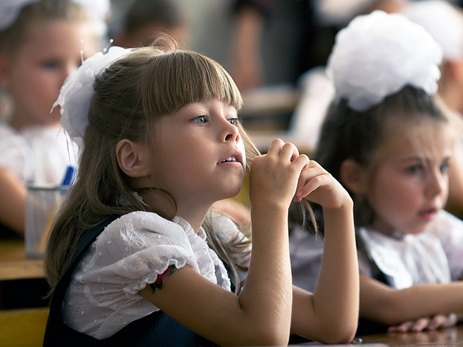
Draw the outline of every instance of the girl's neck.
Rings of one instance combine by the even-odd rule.
[[[196,233],[198,233],[204,220],[209,208],[205,208],[201,209],[196,208],[193,210],[195,211],[182,209],[181,208],[177,211],[177,215],[187,221]]]
[[[398,240],[402,240],[404,237],[406,235],[398,230],[390,230],[386,231],[382,230],[379,230],[373,227],[369,227],[373,230],[377,232],[387,236],[394,239]]]
[[[400,230],[393,228],[392,227],[379,222],[380,221],[376,221],[371,224],[368,228],[382,234],[387,236],[398,240],[403,239],[404,235]]]
[[[147,188],[143,188],[134,189],[141,195],[144,202],[150,206],[156,211],[167,218],[171,218],[175,215],[180,217],[187,221],[196,233],[198,232],[210,207],[210,204],[202,204],[197,201],[190,201],[174,202],[174,199],[165,191],[152,187]]]

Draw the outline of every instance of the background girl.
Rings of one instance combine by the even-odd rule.
[[[58,100],[67,129],[75,139],[82,137],[84,146],[77,179],[51,233],[46,261],[47,274],[54,291],[44,345],[75,343],[79,345],[112,343],[133,345],[158,344],[165,346],[208,344],[244,345],[287,345],[290,333],[326,342],[351,341],[356,328],[358,309],[358,275],[352,216],[352,201],[341,185],[316,163],[301,155],[293,145],[275,139],[266,155],[254,157],[252,147],[237,118],[242,101],[239,91],[227,72],[215,62],[197,53],[177,49],[173,42],[165,37],[154,46],[131,51],[113,46],[106,55],[98,54],[85,62],[67,81]],[[319,287],[314,294],[292,287],[287,234],[288,207],[292,199],[299,201],[304,198],[321,204],[326,214],[326,250]],[[208,211],[215,201],[232,197],[239,192],[247,165],[251,160],[250,177],[250,199],[252,207],[252,251],[247,239],[226,216]],[[247,278],[242,285],[239,272],[247,269]],[[93,85],[95,92],[90,102],[88,92]],[[71,261],[75,249],[83,251]]]
[[[388,14],[378,11],[368,15],[358,17],[339,33],[328,63],[328,71],[334,83],[336,96],[324,122],[315,158],[346,187],[354,200],[360,268],[360,316],[380,324],[376,326],[360,324],[360,334],[372,332],[392,326],[391,330],[401,331],[431,329],[456,323],[454,313],[463,312],[463,283],[458,282],[463,272],[461,257],[463,237],[463,223],[444,210],[448,194],[448,169],[453,157],[455,136],[444,111],[434,97],[439,76],[440,48],[424,29],[398,14]],[[302,266],[303,247],[296,249],[301,237],[300,231],[292,238],[294,266]],[[309,261],[316,265],[321,252],[320,246]]]
[[[65,78],[79,66],[85,55],[92,54],[99,49],[103,33],[100,22],[96,23],[85,7],[73,1],[61,0],[19,1],[5,0],[0,3],[0,84],[8,96],[11,114],[7,115],[3,114],[0,129],[0,188],[2,195],[0,202],[0,224],[20,233],[24,232],[26,184],[45,185],[59,185],[64,178],[67,166],[76,164],[76,154],[73,146],[66,138],[59,125],[59,110],[49,113]]]

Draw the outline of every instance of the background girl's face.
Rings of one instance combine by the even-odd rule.
[[[453,140],[446,125],[440,125],[431,120],[423,120],[420,125],[414,124],[395,126],[390,126],[386,129],[392,136],[383,142],[379,153],[376,159],[376,168],[372,174],[370,186],[367,193],[367,199],[376,214],[372,227],[381,232],[388,234],[397,231],[406,234],[416,234],[422,232],[427,225],[444,206],[446,202],[448,193],[448,167],[453,150]]]
[[[45,20],[30,25],[25,35],[25,41],[19,47],[15,55],[9,59],[5,71],[6,85],[13,99],[15,107],[12,125],[17,128],[27,125],[50,124],[58,123],[60,117],[58,108],[50,114],[52,106],[58,95],[65,78],[81,64],[81,49],[86,56],[93,54],[97,48],[95,37],[89,24],[60,20]]]

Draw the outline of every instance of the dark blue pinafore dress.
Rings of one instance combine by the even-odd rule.
[[[154,312],[147,316],[137,320],[131,323],[112,336],[102,340],[99,340],[83,333],[78,332],[66,325],[63,320],[61,310],[66,290],[70,282],[72,273],[84,253],[106,226],[120,216],[111,216],[99,225],[87,232],[80,241],[75,252],[69,267],[57,285],[51,300],[49,317],[47,322],[43,345],[44,347],[57,346],[62,347],[83,346],[87,347],[98,346],[161,346],[165,347],[194,346],[216,346],[215,344],[199,336],[161,311]]]

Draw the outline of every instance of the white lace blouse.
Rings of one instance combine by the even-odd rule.
[[[445,211],[440,211],[423,233],[416,235],[406,235],[391,237],[370,229],[360,228],[357,237],[363,239],[367,252],[358,251],[360,271],[369,276],[373,275],[372,260],[385,275],[389,286],[399,289],[422,283],[447,283],[461,278],[463,274],[463,263],[461,259],[463,252],[463,221]],[[319,274],[323,253],[323,238],[298,228],[290,236],[291,265],[293,276],[293,283],[310,291],[314,290]]]
[[[65,323],[74,329],[99,339],[111,336],[128,324],[160,309],[136,294],[148,284],[155,282],[158,275],[164,273],[168,266],[173,265],[177,268],[181,268],[187,264],[195,269],[212,282],[230,291],[230,280],[223,264],[214,251],[207,245],[205,232],[201,229],[197,234],[183,218],[175,217],[171,222],[154,213],[144,212],[134,212],[125,215],[108,225],[89,248],[74,273],[63,304],[63,315]],[[231,220],[217,214],[214,219],[214,228],[222,239],[228,241],[237,236],[240,232]]]
[[[447,283],[461,278],[463,274],[463,263],[461,259],[463,252],[463,222],[446,211],[440,211],[423,233],[415,235],[405,235],[394,237],[388,236],[381,233],[363,228],[359,230],[359,234],[365,246],[366,253],[359,252],[359,263],[361,271],[370,276],[372,275],[372,260],[386,276],[386,280],[391,287],[400,289],[423,283]]]

